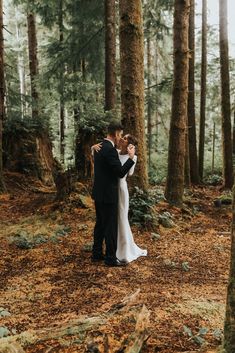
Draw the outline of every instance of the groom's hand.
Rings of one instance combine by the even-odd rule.
[[[130,145],[129,144],[127,148],[128,154],[130,159],[133,159],[135,154],[135,146],[131,144]]]

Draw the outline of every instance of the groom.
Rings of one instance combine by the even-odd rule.
[[[118,180],[126,175],[134,163],[133,160],[135,153],[135,147],[132,145],[128,147],[129,158],[123,166],[122,165],[119,159],[118,153],[115,147],[119,142],[123,133],[123,128],[121,124],[116,122],[111,122],[108,127],[108,132],[107,137],[103,140],[101,149],[98,153],[94,151],[94,183],[92,192],[92,196],[95,202],[96,216],[96,222],[94,230],[94,242],[92,252],[92,261],[95,262],[104,260],[106,265],[114,267],[126,265],[125,263],[120,261],[116,258],[117,243],[118,217]],[[102,251],[103,240],[106,244],[106,253],[104,258]]]

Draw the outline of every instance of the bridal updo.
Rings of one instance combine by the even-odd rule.
[[[132,136],[134,135],[128,134],[127,137],[128,144],[133,144],[131,145],[137,146],[138,143],[136,137]]]

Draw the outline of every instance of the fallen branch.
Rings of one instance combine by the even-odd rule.
[[[6,349],[10,347],[14,347],[15,344],[20,344],[21,347],[26,345],[30,345],[40,341],[40,342],[45,341],[52,339],[56,339],[60,338],[64,336],[70,336],[80,334],[80,335],[93,328],[105,323],[106,320],[101,317],[92,317],[84,319],[79,318],[63,325],[59,327],[52,327],[46,328],[39,330],[29,330],[17,335],[7,337],[0,339],[0,353],[8,352]],[[9,352],[14,352],[13,350]]]
[[[122,301],[118,303],[113,305],[107,312],[108,315],[116,313],[116,311],[120,311],[121,309],[128,308],[133,305],[134,305],[138,296],[140,292],[140,289],[137,289],[134,293],[125,297]]]
[[[130,307],[134,303],[140,291],[139,288],[136,292],[124,298],[121,302],[114,305],[105,313],[98,316],[88,318],[80,317],[71,321],[67,322],[59,327],[54,326],[42,329],[36,330],[29,330],[17,335],[5,337],[0,340],[0,353],[24,353],[23,348],[21,348],[25,346],[34,344],[38,342],[43,342],[51,339],[56,340],[66,336],[74,336],[79,335],[79,337],[85,337],[87,331],[93,330],[106,323],[108,319],[121,310],[125,308]],[[108,347],[108,340],[105,345]],[[106,351],[109,349],[106,347]]]
[[[23,349],[19,344],[15,342],[14,344],[1,344],[0,351],[0,353],[25,353]]]
[[[149,323],[150,313],[146,306],[144,304],[140,312],[137,317],[136,327],[134,333],[126,340],[124,342],[118,351],[118,352],[129,353],[139,353],[144,343],[149,338],[148,329]]]

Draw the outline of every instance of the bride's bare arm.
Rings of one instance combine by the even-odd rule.
[[[134,164],[131,168],[128,173],[128,177],[129,176],[133,175],[135,167],[137,160],[137,156],[135,155],[133,159],[134,163]]]
[[[97,143],[99,144],[95,144],[91,146],[91,150],[93,156],[94,152],[94,151],[99,152],[102,146],[102,143]]]

